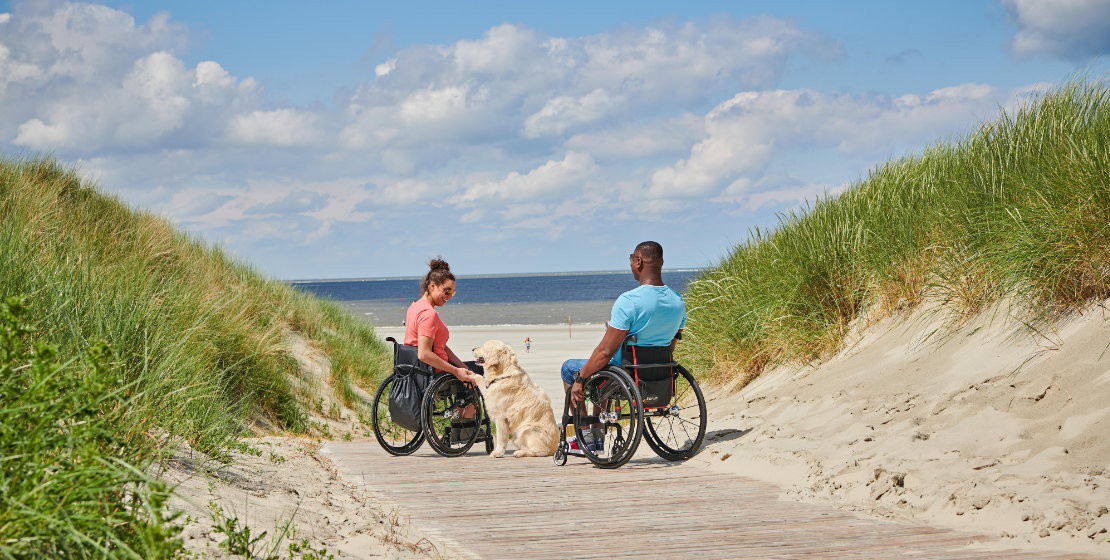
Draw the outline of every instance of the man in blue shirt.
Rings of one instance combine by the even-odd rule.
[[[662,283],[661,274],[663,259],[663,250],[658,242],[646,241],[639,244],[629,256],[631,272],[641,286],[620,295],[614,304],[605,334],[588,359],[570,359],[563,363],[561,374],[565,389],[571,391],[572,406],[576,406],[584,400],[583,379],[605,367],[607,363],[620,364],[621,345],[628,334],[637,335],[637,346],[670,346],[672,350],[685,324],[686,316],[684,302],[679,294]]]

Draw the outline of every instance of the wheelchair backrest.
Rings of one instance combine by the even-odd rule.
[[[392,337],[387,337],[387,341],[392,342],[394,346],[394,373],[407,373],[414,372],[429,375],[434,374],[434,368],[418,359],[418,347],[400,343]]]
[[[656,408],[668,405],[674,393],[674,363],[670,346],[636,346],[634,335],[627,338],[623,344],[621,358],[622,366],[631,372],[640,390],[645,409]]]

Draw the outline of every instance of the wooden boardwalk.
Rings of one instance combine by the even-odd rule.
[[[712,472],[698,466],[670,463],[642,453],[619,470],[595,469],[583,458],[571,457],[566,467],[555,467],[549,459],[491,459],[478,452],[451,459],[436,456],[427,445],[410,457],[391,457],[371,441],[333,442],[326,444],[343,478],[366,483],[369,490],[395,502],[417,528],[453,544],[447,555],[491,559],[514,558],[719,558],[723,559],[864,558],[996,559],[1001,558],[1088,558],[1080,555],[1062,555],[969,547],[975,539],[942,529],[869,519],[829,507],[779,500],[780,489],[758,481]]]

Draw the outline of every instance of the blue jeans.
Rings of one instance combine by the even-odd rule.
[[[568,359],[563,364],[561,370],[561,377],[565,384],[573,384],[573,376],[582,369],[588,360],[586,359]]]

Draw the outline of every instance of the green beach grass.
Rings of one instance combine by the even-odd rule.
[[[817,361],[840,349],[850,325],[864,314],[870,321],[934,301],[957,322],[999,301],[1013,302],[1030,322],[1050,320],[1110,295],[1110,92],[1105,81],[1080,77],[1034,97],[1013,113],[1004,113],[957,141],[938,143],[918,153],[880,165],[840,195],[825,197],[798,211],[785,213],[772,231],[753,231],[750,238],[689,286],[685,297],[689,311],[688,336],[680,347],[682,357],[711,379],[745,383],[771,365]]]
[[[355,384],[371,390],[387,371],[389,356],[369,325],[331,304],[262,277],[248,266],[174,228],[162,218],[134,210],[82,181],[75,171],[48,159],[0,160],[0,300],[18,295],[3,307],[9,349],[4,353],[0,414],[14,431],[0,441],[0,558],[63,557],[159,557],[171,548],[155,542],[172,536],[171,523],[162,523],[164,491],[143,474],[164,446],[178,438],[217,457],[258,419],[294,433],[308,429],[306,412],[317,399],[294,381],[300,373],[285,344],[289,332],[298,332],[315,343],[331,358],[332,383],[341,398],[353,399]]]

